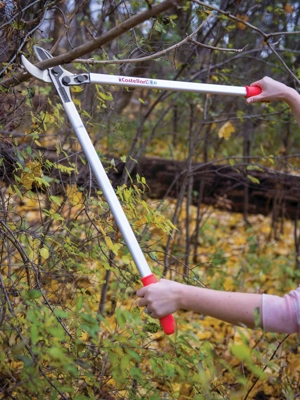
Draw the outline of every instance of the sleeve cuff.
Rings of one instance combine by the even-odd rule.
[[[286,334],[296,333],[300,334],[300,311],[299,313],[300,305],[300,289],[292,291],[288,294],[283,297],[273,295],[263,294],[262,297],[262,323],[264,331],[268,332],[279,333],[288,333]]]

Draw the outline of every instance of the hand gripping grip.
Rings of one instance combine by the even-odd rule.
[[[261,88],[257,86],[247,86],[245,87],[246,89],[246,95],[245,97],[247,98],[258,95],[262,92]]]
[[[165,333],[165,334],[170,335],[174,333],[175,329],[175,322],[174,318],[172,314],[165,316],[160,319],[160,323]],[[157,281],[153,273],[147,276],[142,278],[141,279],[141,280],[144,286],[147,286],[151,284],[157,283]]]

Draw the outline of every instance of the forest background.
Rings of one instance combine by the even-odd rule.
[[[267,334],[229,325],[208,317],[180,311],[175,315],[177,326],[175,335],[165,336],[158,323],[137,306],[136,291],[141,285],[140,277],[100,190],[97,185],[52,85],[33,80],[21,67],[20,54],[36,63],[32,45],[38,45],[50,51],[54,58],[43,63],[43,68],[64,64],[65,68],[76,73],[84,71],[120,75],[243,86],[268,75],[297,89],[300,83],[299,2],[259,0],[181,1],[119,1],[109,0],[59,1],[0,1],[0,51],[1,73],[0,99],[1,169],[0,266],[0,399],[292,399],[300,397],[299,344],[297,335]],[[283,295],[298,286],[300,272],[299,181],[300,130],[285,103],[246,104],[245,99],[238,97],[88,85],[72,88],[72,96],[154,274],[190,284],[218,289]]]

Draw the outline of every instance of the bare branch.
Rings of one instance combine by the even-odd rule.
[[[263,36],[265,41],[267,42],[268,40],[274,36],[287,35],[291,35],[300,34],[300,31],[288,32],[282,32],[266,33],[262,31],[262,30],[251,24],[242,19],[241,19],[226,11],[224,11],[218,8],[198,0],[191,0],[195,3],[204,7],[218,12],[237,22],[241,23],[253,30],[257,32],[262,36]]]
[[[280,61],[283,65],[286,70],[287,70],[289,74],[291,74],[294,79],[295,79],[298,84],[300,84],[300,82],[296,75],[293,72],[287,65],[285,62],[275,49],[273,45],[268,42],[267,43],[268,46],[275,55]]]
[[[237,49],[221,48],[208,45],[201,43],[195,40],[190,38],[189,41],[198,46],[206,48],[213,50],[216,50],[224,52],[233,52],[240,53],[244,51],[247,47],[248,45],[245,46],[241,49]]]
[[[255,31],[259,33],[267,40],[269,35],[265,33],[255,26],[231,14],[227,11],[224,11],[216,7],[210,5],[198,0],[193,0],[193,2],[197,3],[197,4],[202,6],[211,10],[217,11],[217,12],[222,14],[235,21],[241,23]]]
[[[184,44],[190,40],[192,40],[192,37],[198,33],[203,27],[203,25],[207,22],[210,17],[209,16],[206,20],[189,35],[181,41],[173,45],[168,48],[158,52],[152,54],[148,56],[133,59],[111,60],[105,60],[83,59],[76,59],[73,61],[78,63],[93,64],[116,64],[135,63],[142,62],[150,60],[154,60],[160,57],[165,55],[171,51],[175,50],[175,51]]]
[[[243,24],[254,31],[258,33],[262,36],[265,43],[280,61],[284,67],[292,77],[296,80],[299,85],[300,82],[293,72],[287,65],[282,58],[277,52],[274,47],[274,44],[269,43],[269,39],[273,37],[281,35],[296,34],[300,34],[300,31],[290,32],[282,32],[268,33],[268,34],[264,32],[260,29],[253,25],[227,12],[198,0],[192,0],[197,4],[209,9],[216,11],[222,14],[235,21]]]
[[[97,49],[145,21],[179,4],[183,0],[165,0],[160,3],[151,7],[152,8],[135,15],[128,19],[102,35],[66,53],[38,63],[35,65],[39,68],[43,70],[54,66],[69,63],[75,59],[93,51]],[[29,79],[31,75],[27,73],[20,73],[15,76],[0,83],[5,88],[15,86]]]

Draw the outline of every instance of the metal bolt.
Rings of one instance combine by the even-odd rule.
[[[64,76],[66,77],[63,77],[62,82],[63,84],[68,85],[71,81],[71,80],[68,76]]]
[[[79,83],[83,83],[85,81],[85,77],[82,75],[78,75],[75,80]]]
[[[60,71],[60,67],[56,66],[52,69],[52,72],[55,74],[59,74],[61,70]]]

